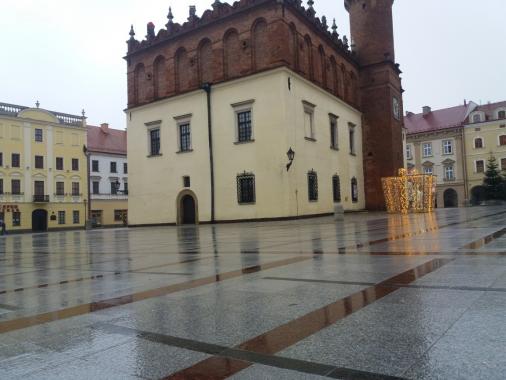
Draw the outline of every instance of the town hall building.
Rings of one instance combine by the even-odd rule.
[[[126,59],[128,70],[128,107],[126,113],[128,126],[129,224],[135,225],[178,224],[307,217],[333,213],[335,204],[341,204],[345,210],[384,209],[380,178],[394,175],[403,165],[402,118],[402,92],[399,67],[395,62],[392,11],[393,0],[345,0],[345,6],[350,14],[351,40],[339,36],[335,22],[329,27],[326,17],[317,18],[311,0],[305,8],[298,0],[240,0],[231,5],[216,0],[200,18],[191,6],[188,21],[181,25],[174,22],[170,9],[167,24],[156,33],[154,24],[148,23],[146,39],[138,41],[132,26]]]

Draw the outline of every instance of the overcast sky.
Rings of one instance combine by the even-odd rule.
[[[182,22],[188,17],[188,5],[196,5],[199,16],[215,0],[48,0],[1,0],[0,29],[2,36],[0,63],[0,102],[32,106],[39,100],[42,108],[63,112],[77,114],[84,108],[91,124],[97,125],[102,122],[109,122],[113,128],[125,128],[124,109],[126,105],[126,63],[122,58],[125,54],[130,24],[134,24],[138,40],[146,34],[146,22],[153,21],[158,29],[165,24],[168,7],[172,6],[176,22]],[[394,25],[396,40],[396,57],[403,71],[405,109],[418,113],[423,105],[431,105],[433,109],[461,104],[466,99],[481,102],[506,100],[506,58],[504,20],[506,0],[396,0],[394,6]],[[329,20],[336,18],[340,34],[349,35],[349,21],[342,0],[315,0],[315,8],[319,16],[325,14]]]

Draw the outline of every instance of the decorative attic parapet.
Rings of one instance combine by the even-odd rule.
[[[84,126],[86,119],[83,112],[83,116],[79,116],[75,115],[41,109],[37,106],[36,110],[40,110],[44,112],[49,113],[57,119],[60,124],[76,126]],[[30,107],[23,106],[10,104],[6,103],[0,103],[0,115],[14,117],[18,117],[21,112],[30,109]]]
[[[268,3],[275,3],[282,7],[290,7],[294,10],[308,22],[314,26],[316,30],[325,35],[329,41],[331,41],[335,48],[349,57],[354,59],[354,53],[350,51],[350,47],[346,35],[340,40],[335,23],[335,18],[331,32],[329,29],[326,16],[322,16],[321,20],[316,16],[316,12],[313,7],[315,1],[309,0],[307,9],[304,7],[301,0],[242,0],[236,1],[231,5],[227,3],[223,3],[219,0],[215,0],[212,5],[212,9],[207,9],[200,18],[196,14],[196,6],[190,6],[188,21],[181,24],[173,22],[174,16],[170,7],[169,9],[168,22],[164,29],[160,29],[156,35],[155,30],[155,26],[149,22],[147,27],[148,31],[146,39],[139,41],[135,39],[135,33],[132,26],[130,33],[130,38],[127,42],[128,46],[128,51],[127,56],[131,55],[163,42],[178,38],[184,34],[191,32],[247,10]]]

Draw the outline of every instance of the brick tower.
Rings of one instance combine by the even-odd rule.
[[[396,175],[398,169],[403,167],[403,154],[402,131],[403,120],[402,105],[402,90],[399,67],[395,62],[395,57],[392,10],[393,0],[345,0],[345,7],[350,15],[352,47],[356,54],[360,67],[361,104],[363,113],[364,143],[364,164],[366,207],[370,210],[381,210],[386,208],[381,185],[381,177]]]

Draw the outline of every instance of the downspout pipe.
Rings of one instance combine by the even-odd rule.
[[[214,166],[213,146],[212,133],[212,120],[211,101],[211,97],[212,87],[210,83],[203,83],[202,89],[206,92],[207,98],[207,104],[208,126],[208,136],[209,150],[210,172],[211,201],[211,218],[210,222],[215,224],[215,189]]]

